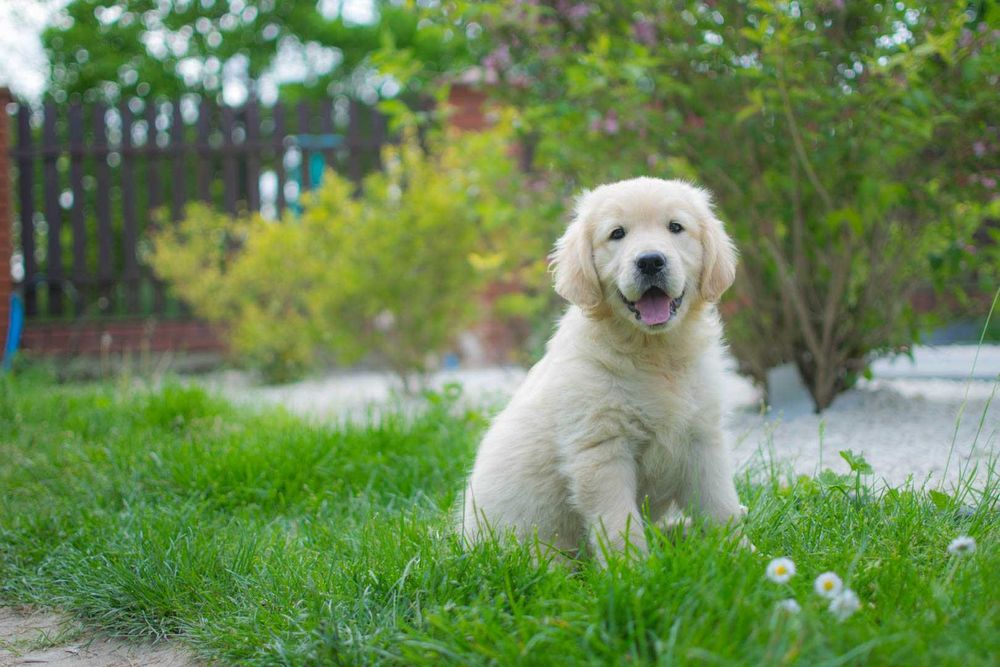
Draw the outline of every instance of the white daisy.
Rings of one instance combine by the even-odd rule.
[[[802,609],[795,599],[791,598],[780,600],[776,605],[777,608],[792,615],[798,614]]]
[[[791,559],[784,557],[773,559],[768,565],[766,571],[766,576],[772,581],[776,583],[785,583],[794,575],[796,571],[794,562]]]
[[[836,573],[832,572],[824,572],[815,579],[814,588],[817,593],[822,596],[831,599],[840,593],[843,587],[842,581]]]
[[[976,551],[977,545],[974,538],[967,536],[960,536],[951,541],[948,547],[948,552],[953,555],[968,555]]]
[[[850,589],[844,589],[830,600],[829,611],[839,620],[844,620],[849,617],[861,607],[860,601],[856,593]]]

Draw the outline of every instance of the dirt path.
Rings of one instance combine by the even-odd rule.
[[[78,622],[55,613],[38,611],[28,607],[0,607],[0,667],[36,665],[51,665],[60,667],[186,667],[198,664],[184,649],[171,642],[143,643],[127,642],[91,632]]]

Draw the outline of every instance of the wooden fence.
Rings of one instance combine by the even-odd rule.
[[[158,225],[180,218],[187,201],[201,200],[228,212],[259,211],[274,218],[296,203],[299,193],[316,185],[323,169],[334,169],[356,180],[378,166],[380,148],[387,138],[385,118],[371,107],[347,100],[264,107],[252,101],[237,108],[184,99],[172,102],[129,101],[118,106],[47,104],[39,110],[24,104],[7,105],[17,143],[10,150],[14,181],[14,250],[11,270],[24,299],[28,323],[102,318],[184,317],[184,310],[151,273],[143,259],[149,251],[147,234]]]

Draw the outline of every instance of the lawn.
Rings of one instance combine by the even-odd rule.
[[[431,394],[417,414],[388,413],[365,424],[317,424],[277,411],[251,412],[197,390],[174,384],[150,391],[126,384],[58,385],[45,379],[0,379],[0,601],[54,606],[121,636],[174,636],[206,659],[249,664],[385,663],[532,664],[708,663],[713,664],[990,664],[1000,653],[998,486],[946,496],[915,489],[874,490],[871,480],[824,475],[789,480],[777,468],[741,478],[740,493],[750,509],[747,530],[759,553],[741,549],[715,528],[674,542],[654,538],[648,558],[616,561],[605,571],[586,561],[572,566],[535,564],[528,549],[493,545],[466,552],[452,532],[449,514],[489,414],[459,407],[451,395]],[[833,570],[857,593],[862,607],[843,621],[834,617],[812,586],[816,576]],[[776,555],[793,559],[798,571],[786,584],[773,583],[764,573]],[[974,537],[979,548],[967,556],[950,555],[947,546],[960,534]],[[796,598],[802,612],[787,613],[778,602]]]

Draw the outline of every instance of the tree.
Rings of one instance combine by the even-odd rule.
[[[419,15],[410,9],[382,0],[373,3],[374,19],[368,23],[353,22],[341,14],[325,16],[315,0],[72,0],[42,38],[51,66],[49,94],[58,100],[78,95],[88,99],[113,102],[123,97],[154,95],[175,98],[184,93],[219,95],[224,79],[242,85],[244,91],[256,91],[263,85],[273,87],[278,83],[273,75],[279,59],[299,80],[284,84],[291,97],[345,94],[374,101],[381,96],[394,97],[399,86],[372,69],[370,55],[387,45],[424,63],[422,70],[430,72],[466,52],[461,35],[448,28],[418,25]]]
[[[745,370],[762,381],[770,367],[794,361],[820,411],[864,372],[874,355],[907,348],[925,320],[909,304],[912,291],[946,269],[959,287],[978,276],[996,276],[968,250],[973,234],[986,214],[996,215],[1000,149],[997,83],[1000,10],[995,2],[898,2],[715,0],[557,2],[452,2],[433,14],[443,22],[477,26],[483,37],[471,43],[485,79],[498,81],[492,93],[522,108],[525,130],[537,138],[536,166],[582,186],[643,173],[692,179],[710,187],[742,250],[742,268],[729,325],[733,348]]]

